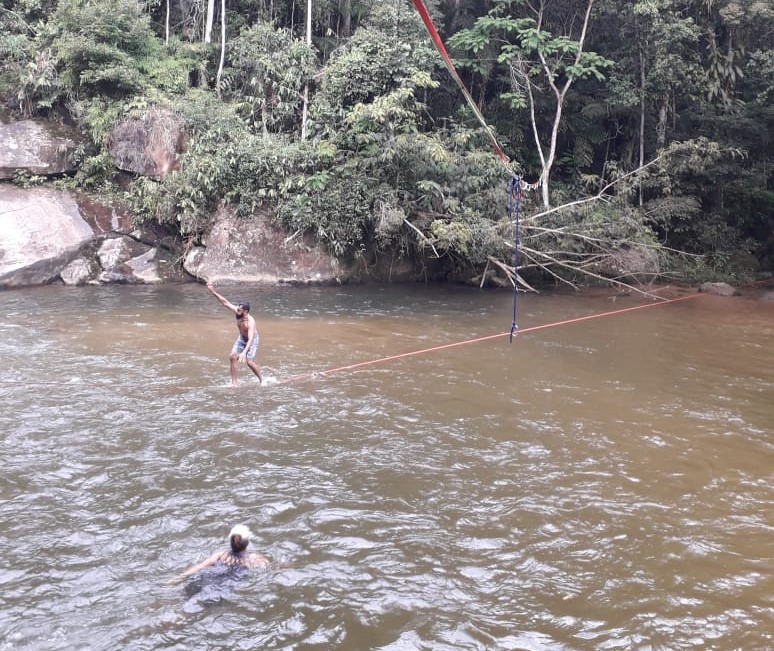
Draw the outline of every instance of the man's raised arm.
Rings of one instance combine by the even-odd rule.
[[[214,295],[223,306],[232,311],[236,313],[237,307],[216,291],[212,283],[208,281],[206,284],[207,289]]]

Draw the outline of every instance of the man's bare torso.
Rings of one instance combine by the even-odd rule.
[[[241,336],[246,342],[249,341],[250,327],[252,323],[254,328],[254,319],[250,315],[246,314],[237,319],[237,326]]]

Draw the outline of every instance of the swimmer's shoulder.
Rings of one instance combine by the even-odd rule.
[[[265,567],[270,565],[270,561],[265,557],[257,553],[251,553],[248,557],[248,563],[249,567]]]

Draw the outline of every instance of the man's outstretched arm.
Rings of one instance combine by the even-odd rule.
[[[206,284],[207,289],[214,295],[223,306],[232,311],[236,313],[237,306],[233,304],[215,290],[211,282],[208,281]]]

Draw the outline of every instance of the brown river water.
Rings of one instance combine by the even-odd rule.
[[[0,559],[0,650],[119,649],[446,650],[773,649],[774,645],[774,303],[706,295],[666,305],[605,292],[519,296],[516,340],[489,336],[511,330],[512,293],[434,286],[307,288],[220,287],[226,297],[251,301],[261,336],[262,387],[243,365],[237,388],[229,385],[227,355],[236,334],[233,317],[199,284],[161,287],[50,287],[0,292]],[[170,586],[169,578],[226,545],[228,530],[243,522],[255,532],[254,548],[275,564],[237,577],[215,569]],[[537,330],[528,328],[639,305],[648,308]],[[482,338],[478,341],[405,357],[399,354]]]

